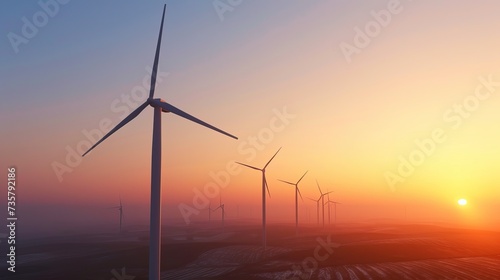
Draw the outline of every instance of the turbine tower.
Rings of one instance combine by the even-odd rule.
[[[281,149],[281,146],[276,153],[273,156],[265,165],[263,168],[259,168],[238,162],[235,163],[237,163],[252,169],[257,170],[262,172],[262,230],[263,246],[265,252],[267,246],[266,241],[266,188],[269,195],[270,197],[270,194],[265,174],[266,168],[278,153]]]
[[[222,221],[222,225],[224,228],[224,225],[225,211],[224,204],[222,204],[221,197],[220,198],[220,203],[218,207],[213,210],[214,211],[219,210],[217,209],[221,209]]]
[[[95,144],[86,152],[82,155],[84,156],[102,142],[115,132],[135,118],[149,105],[154,108],[152,150],[151,173],[150,229],[149,260],[149,280],[160,280],[160,275],[161,237],[161,147],[161,117],[163,112],[168,113],[172,113],[186,119],[216,131],[230,137],[236,139],[238,138],[197,118],[183,111],[159,98],[154,98],[155,89],[160,51],[163,27],[166,5],[164,5],[154,60],[150,85],[149,98]]]
[[[298,187],[298,185],[307,173],[309,171],[306,171],[299,180],[295,183],[289,182],[290,181],[278,180],[280,181],[290,185],[295,186],[295,220],[296,228],[295,226],[296,232],[296,236],[298,236],[298,198],[299,194],[302,200],[303,200],[302,196]]]

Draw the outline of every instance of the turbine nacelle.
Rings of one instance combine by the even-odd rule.
[[[300,192],[300,188],[299,190],[298,185],[300,182],[308,172],[309,171],[306,171],[299,180],[295,183],[294,183],[287,181],[279,179],[278,180],[284,183],[294,186],[296,189],[296,190],[300,196],[302,200],[303,200],[302,196]]]
[[[157,105],[158,101],[160,103],[167,103],[166,101],[160,98],[149,98],[148,97],[147,102],[150,106],[154,108],[157,107],[161,107]],[[171,112],[167,110],[163,108],[162,108],[162,112],[169,113]]]
[[[224,204],[221,205],[213,210],[214,211],[219,210],[217,209],[222,209],[224,212]]]

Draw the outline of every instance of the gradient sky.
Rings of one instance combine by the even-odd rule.
[[[472,98],[482,75],[500,81],[500,39],[495,35],[500,26],[498,1],[465,2],[449,1],[401,1],[398,13],[348,62],[339,46],[342,42],[353,45],[357,26],[362,30],[375,19],[370,11],[386,10],[390,1],[244,1],[220,18],[212,1],[168,1],[159,68],[163,77],[156,90],[156,96],[241,138],[235,141],[170,114],[163,115],[163,185],[164,219],[182,219],[178,207],[180,203],[192,204],[195,189],[201,190],[213,180],[209,173],[224,171],[228,162],[240,161],[259,166],[264,165],[279,147],[284,147],[267,170],[272,197],[268,201],[270,221],[294,221],[294,189],[275,179],[295,181],[308,169],[301,188],[304,197],[318,197],[316,178],[324,189],[335,190],[332,198],[343,203],[339,208],[339,221],[351,222],[373,219],[403,219],[406,205],[408,218],[423,222],[449,222],[466,226],[490,227],[498,224],[499,197],[500,135],[500,85],[458,124],[454,106]],[[18,168],[18,206],[27,224],[36,230],[41,221],[90,224],[109,221],[115,217],[102,208],[117,204],[119,195],[129,208],[129,219],[147,222],[148,216],[152,122],[152,110],[148,109],[80,161],[59,179],[53,169],[56,162],[67,166],[67,148],[74,150],[87,139],[83,132],[98,129],[101,121],[115,125],[141,102],[131,98],[134,88],[141,87],[153,60],[163,1],[72,1],[59,7],[59,11],[16,53],[9,40],[8,33],[22,34],[23,16],[33,23],[33,15],[42,10],[37,1],[10,1],[2,3],[0,85],[1,168],[13,165]],[[258,218],[261,200],[259,172],[240,168],[221,193],[228,217],[235,217],[239,207],[240,217]],[[417,148],[415,140],[428,138],[435,129],[441,129],[446,137],[410,176],[393,188],[386,183],[385,173],[390,172],[397,174],[401,156],[407,158]],[[276,113],[284,108],[295,117],[281,130],[274,133],[267,143],[251,149],[249,137],[266,134]],[[301,204],[301,221],[315,220],[315,203],[306,199]],[[455,201],[463,197],[469,200],[468,206],[459,207]],[[206,213],[191,216],[193,221],[206,219]]]

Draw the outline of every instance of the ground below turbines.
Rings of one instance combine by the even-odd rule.
[[[500,232],[447,228],[430,225],[372,224],[340,224],[334,229],[323,230],[315,226],[302,226],[299,236],[295,237],[295,224],[268,224],[268,249],[264,259],[261,244],[261,227],[257,222],[250,224],[228,220],[224,228],[214,223],[202,223],[192,226],[169,226],[163,228],[162,279],[322,279],[499,279],[500,275]],[[85,234],[33,239],[20,244],[16,273],[1,274],[4,280],[25,279],[117,279],[112,271],[121,275],[123,267],[125,274],[136,280],[147,279],[148,257],[148,231],[146,226],[129,227],[122,233]],[[329,238],[332,245],[326,250],[324,244]],[[304,263],[313,270],[303,267]],[[316,250],[321,258],[315,256]]]

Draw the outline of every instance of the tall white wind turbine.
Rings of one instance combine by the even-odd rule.
[[[86,152],[82,155],[84,156],[102,142],[115,132],[135,118],[149,105],[154,108],[153,131],[152,150],[151,173],[150,229],[149,260],[149,280],[160,280],[160,274],[161,238],[161,146],[161,120],[162,112],[168,113],[172,113],[235,139],[236,137],[197,118],[183,111],[159,98],[154,98],[161,42],[166,5],[164,5],[163,13],[159,32],[151,78],[149,97],[145,102],[124,119]]]
[[[306,171],[299,180],[295,183],[289,182],[290,181],[278,180],[280,181],[290,185],[295,186],[295,214],[296,232],[296,236],[298,236],[298,198],[299,194],[302,200],[303,200],[302,196],[299,189],[298,185],[307,173],[309,171]]]
[[[237,163],[252,169],[257,170],[262,172],[262,230],[263,246],[265,252],[267,246],[266,235],[266,188],[269,195],[270,197],[270,194],[265,174],[266,168],[278,153],[281,149],[281,146],[276,153],[273,156],[266,164],[263,168],[259,168],[238,162],[235,163]]]

